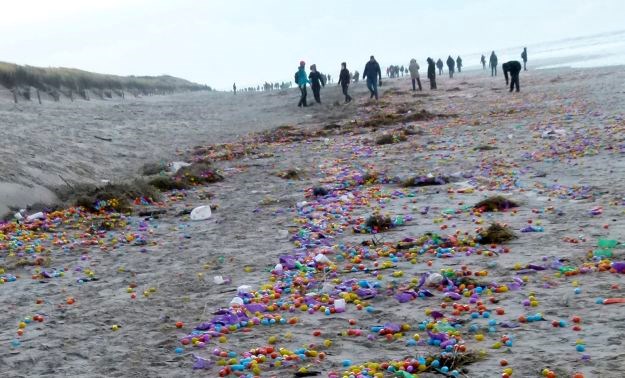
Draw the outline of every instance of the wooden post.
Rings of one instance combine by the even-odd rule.
[[[14,101],[17,105],[18,102],[17,93],[17,87],[14,87],[13,89],[13,93]]]
[[[70,88],[70,99],[73,103],[73,92]]]
[[[37,89],[37,96],[39,104],[41,105],[42,103],[40,95],[39,89]]]

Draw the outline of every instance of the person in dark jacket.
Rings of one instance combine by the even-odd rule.
[[[520,91],[519,84],[519,74],[522,67],[520,62],[516,61],[509,61],[509,62],[502,64],[502,68],[506,82],[506,86],[509,82],[508,77],[509,72],[511,77],[510,84],[510,92],[514,91],[513,90],[514,86],[516,86],[516,91],[518,92]]]
[[[456,60],[456,65],[459,73],[461,72],[462,64],[462,60],[460,56],[458,56]]]
[[[321,103],[320,94],[320,90],[322,86],[325,86],[325,79],[321,73],[316,69],[316,65],[314,64],[310,66],[311,71],[309,75],[309,79],[311,84],[311,86],[316,103]]]
[[[481,59],[480,61],[483,67],[483,70],[485,70],[486,64],[486,59],[484,55],[482,53]]]
[[[376,101],[378,98],[378,79],[381,84],[381,71],[380,67],[378,63],[372,55],[367,63],[363,72],[362,80],[367,79],[367,86],[371,94],[370,97],[371,98],[375,97]]]
[[[437,89],[436,82],[436,68],[434,60],[432,58],[428,57],[427,59],[428,67],[427,75],[429,80],[430,80],[430,86],[431,90],[433,90]]]
[[[442,75],[443,73],[443,69],[444,65],[443,61],[439,58],[437,62],[436,63],[436,67],[437,67],[439,71],[439,75]]]
[[[496,55],[494,51],[492,51],[489,61],[489,66],[491,69],[491,76],[496,76],[497,74],[497,70],[498,60]]]
[[[524,71],[527,71],[526,67],[527,59],[527,49],[525,46],[524,49],[521,55],[523,62],[523,67]]]
[[[307,90],[306,86],[310,83],[306,74],[305,69],[305,62],[300,60],[300,65],[295,75],[295,81],[298,86],[300,90],[301,94],[300,100],[297,107],[307,107]],[[258,86],[256,90],[260,90],[260,86]]]
[[[342,63],[341,64],[341,70],[340,72],[338,84],[342,86],[342,91],[345,97],[345,102],[348,103],[352,101],[352,97],[348,94],[348,88],[351,81],[351,75],[349,71],[346,67],[346,63],[344,62]]]
[[[446,63],[448,67],[449,75],[450,78],[453,78],[453,76],[455,69],[455,60],[450,56],[448,56]]]

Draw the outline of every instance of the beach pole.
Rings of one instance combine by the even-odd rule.
[[[14,101],[17,105],[18,102],[17,93],[17,87],[14,87],[12,92],[13,92]]]
[[[40,92],[38,88],[37,90],[37,96],[39,104],[41,105],[42,103],[40,95]]]

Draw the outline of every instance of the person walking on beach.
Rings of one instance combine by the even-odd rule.
[[[427,59],[428,67],[427,75],[429,80],[430,80],[430,89],[433,90],[437,89],[436,82],[436,68],[434,60],[432,58],[428,57]]]
[[[341,71],[340,71],[338,84],[341,85],[342,91],[345,97],[345,103],[348,103],[352,101],[352,97],[348,94],[348,91],[349,85],[351,81],[351,75],[349,71],[346,67],[346,63],[344,62],[342,63],[341,64]]]
[[[367,87],[371,93],[370,98],[376,97],[374,98],[378,101],[378,78],[381,85],[381,71],[380,67],[373,55],[370,58],[369,62],[367,62],[363,74],[362,79],[367,79]]]
[[[422,84],[421,86],[419,71],[420,67],[417,62],[416,59],[412,58],[410,62],[408,69],[409,72],[411,77],[412,85],[412,90],[415,92],[416,88],[415,84],[417,83],[419,88],[419,91],[422,91]]]
[[[453,76],[455,69],[455,60],[450,56],[448,56],[446,63],[448,67],[449,75],[450,78],[453,78]]]
[[[315,101],[320,104],[321,103],[320,94],[320,90],[322,86],[325,86],[325,78],[323,74],[316,70],[316,64],[312,64],[310,67],[310,71],[309,78]]]
[[[483,67],[483,70],[485,70],[486,66],[486,59],[484,55],[482,53],[481,59],[481,63]]]
[[[461,73],[462,64],[462,60],[460,56],[458,56],[456,60],[456,64],[458,71],[458,73]]]
[[[524,49],[521,55],[523,62],[523,67],[524,71],[527,71],[526,67],[527,59],[527,49],[525,46]]]
[[[297,107],[307,107],[307,90],[306,86],[310,83],[306,74],[305,69],[305,62],[301,60],[298,70],[295,75],[295,82],[298,86],[300,90],[301,95],[300,100]]]
[[[236,96],[237,90],[236,83],[233,83],[233,91]]]
[[[496,76],[497,74],[497,70],[498,60],[496,55],[494,51],[492,51],[489,61],[489,66],[491,69],[491,76]]]
[[[437,67],[439,71],[439,75],[442,75],[443,73],[443,65],[444,67],[443,61],[439,58],[437,62],[436,63],[436,67]]]
[[[507,86],[509,82],[508,77],[509,72],[511,77],[510,80],[510,93],[516,85],[516,92],[520,92],[519,83],[519,74],[522,67],[520,62],[516,61],[509,61],[509,62],[502,64],[502,68]]]

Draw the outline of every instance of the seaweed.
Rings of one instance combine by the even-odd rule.
[[[216,171],[208,161],[199,161],[191,164],[191,165],[180,168],[174,177],[178,180],[183,182],[188,185],[199,185],[223,181],[224,177]]]
[[[449,178],[444,176],[415,176],[407,179],[402,182],[402,187],[416,187],[431,186],[442,185],[446,184],[450,182]]]
[[[518,238],[515,234],[508,226],[497,223],[492,223],[488,228],[488,229],[480,233],[478,240],[481,244],[500,244]]]
[[[167,171],[168,168],[166,164],[161,162],[157,163],[153,162],[155,163],[148,163],[144,164],[140,170],[141,174],[145,176],[150,176],[154,175],[159,174],[164,171]]]
[[[474,205],[474,208],[482,212],[504,211],[513,208],[519,207],[519,204],[505,197],[501,196],[494,196],[485,199],[481,201]]]
[[[131,212],[132,208],[132,202],[139,198],[155,201],[160,200],[160,194],[155,187],[151,186],[145,180],[134,180],[134,181],[123,183],[108,183],[102,186],[90,184],[81,184],[73,186],[68,185],[68,189],[61,190],[57,190],[57,196],[63,201],[71,203],[75,206],[84,207],[87,211],[94,212],[104,211]]]
[[[297,180],[301,178],[301,173],[298,169],[292,168],[282,171],[276,173],[276,176],[288,180]]]
[[[486,151],[497,150],[498,148],[499,147],[488,145],[481,145],[474,148],[475,151]]]
[[[188,189],[190,186],[185,181],[169,176],[160,176],[152,179],[148,182],[151,185],[163,192],[167,191]]]
[[[392,226],[392,221],[390,217],[377,214],[372,215],[367,219],[365,224],[369,229],[379,231],[384,231],[390,229]]]
[[[376,140],[376,144],[379,145],[392,144],[401,142],[407,140],[406,136],[402,133],[394,133],[392,134],[384,134],[377,138]]]

